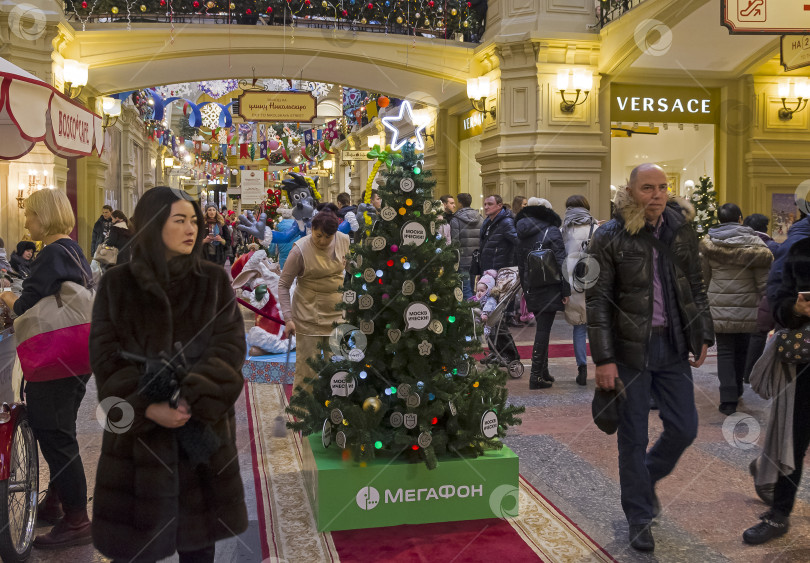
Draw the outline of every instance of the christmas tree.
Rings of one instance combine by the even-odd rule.
[[[709,229],[719,224],[717,217],[717,211],[716,196],[713,184],[709,176],[701,176],[699,180],[700,184],[694,188],[691,197],[696,213],[693,223],[698,237],[702,239]]]
[[[472,354],[480,351],[481,328],[474,325],[472,304],[464,301],[458,272],[460,255],[456,245],[447,246],[436,228],[443,222],[439,202],[433,199],[433,180],[410,142],[399,153],[375,147],[368,155],[385,164],[381,211],[363,241],[354,245],[347,260],[347,279],[342,290],[346,323],[337,327],[328,344],[335,357],[310,361],[318,376],[313,381],[313,394],[297,389],[291,401],[290,412],[300,420],[290,426],[307,434],[321,431],[325,447],[334,442],[340,448],[351,452],[356,461],[369,461],[379,454],[406,455],[413,461],[424,461],[429,469],[435,468],[441,455],[476,456],[488,449],[499,449],[508,427],[519,423],[523,407],[507,406],[506,373],[490,367],[480,372]]]

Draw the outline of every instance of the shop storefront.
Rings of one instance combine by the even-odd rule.
[[[458,136],[459,142],[459,180],[458,193],[466,192],[472,195],[472,207],[481,209],[483,205],[483,195],[481,177],[481,165],[476,159],[476,155],[481,149],[480,137],[483,132],[483,114],[474,110],[459,116]]]
[[[611,148],[611,186],[625,185],[632,169],[638,164],[649,162],[661,165],[666,172],[673,191],[679,195],[688,196],[688,181],[696,183],[701,176],[716,177],[720,110],[720,88],[712,88],[612,84],[610,88]]]

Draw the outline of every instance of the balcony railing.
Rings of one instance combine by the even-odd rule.
[[[403,12],[401,7],[397,8],[397,2],[369,2],[368,6],[377,6],[366,15],[361,7],[354,13],[344,12],[344,18],[327,2],[319,0],[293,0],[293,5],[301,3],[302,9],[294,11],[270,0],[276,8],[269,7],[264,11],[245,9],[240,6],[235,11],[205,10],[202,1],[193,3],[181,0],[174,3],[189,9],[179,10],[169,14],[165,9],[129,10],[116,8],[114,13],[109,9],[94,9],[95,3],[68,1],[65,8],[67,19],[82,28],[87,24],[123,23],[127,24],[150,23],[164,23],[178,26],[188,24],[224,24],[258,26],[290,26],[328,30],[392,34],[480,43],[486,20],[486,0],[454,1],[454,7],[443,10],[444,1],[426,2],[421,15],[417,10]]]
[[[599,27],[600,29],[619,18],[633,8],[646,0],[598,0],[597,10],[597,14],[599,21]]]

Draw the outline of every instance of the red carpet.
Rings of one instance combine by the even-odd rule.
[[[543,561],[518,534],[508,521],[499,519],[453,522],[437,524],[407,525],[385,528],[331,532],[341,562],[354,562],[383,561],[401,563],[444,562],[489,563],[496,559],[512,562]]]

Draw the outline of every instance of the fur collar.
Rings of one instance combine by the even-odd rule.
[[[559,228],[562,224],[562,221],[559,215],[553,210],[541,205],[535,205],[533,206],[526,206],[517,214],[516,221],[518,221],[527,217],[537,219]]]
[[[766,268],[770,266],[774,256],[764,243],[761,245],[741,245],[719,244],[709,238],[711,237],[705,237],[701,242],[701,253],[707,258],[725,265],[729,265],[741,267],[762,268]]]
[[[629,234],[636,235],[645,225],[644,209],[633,200],[625,188],[619,187],[614,198],[615,212],[614,217],[621,223]],[[683,223],[691,222],[695,216],[694,206],[684,198],[670,194],[665,213],[668,219],[674,219],[678,226]]]
[[[183,256],[172,259],[168,263],[168,268],[169,280],[159,280],[154,270],[145,262],[138,260],[130,260],[129,265],[130,269],[137,283],[141,290],[150,292],[159,297],[166,297],[165,288],[169,283],[175,282],[189,275],[192,269],[191,265],[192,261],[190,256]]]

